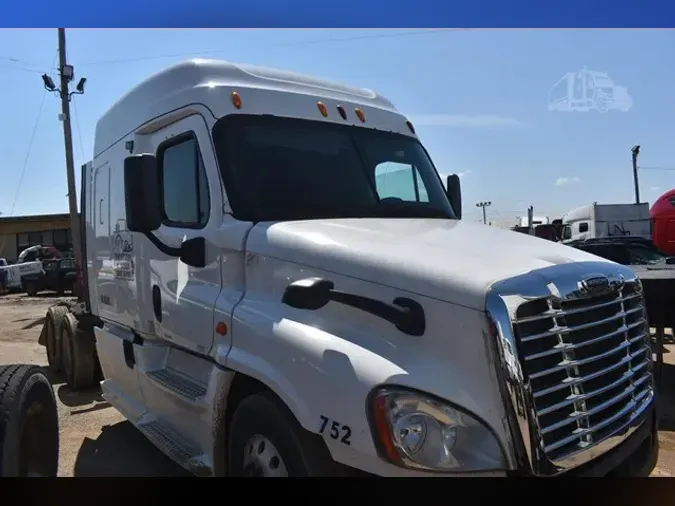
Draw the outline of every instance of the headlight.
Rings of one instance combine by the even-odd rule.
[[[377,390],[371,397],[370,403],[372,431],[381,456],[399,466],[421,470],[460,472],[483,471],[505,469],[505,464],[501,448],[495,436],[484,424],[465,412],[424,394],[402,388],[390,387]]]

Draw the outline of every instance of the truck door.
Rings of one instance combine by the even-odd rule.
[[[89,202],[91,208],[87,213],[91,222],[87,229],[92,229],[94,245],[91,249],[93,258],[88,259],[93,264],[93,273],[91,274],[95,281],[91,285],[91,297],[97,301],[96,305],[100,308],[99,316],[106,316],[105,312],[110,309],[110,301],[114,300],[115,293],[115,286],[110,277],[111,264],[110,245],[109,193],[110,183],[110,167],[109,162],[105,161],[93,169],[93,192]],[[107,316],[114,317],[114,313]]]
[[[221,289],[220,250],[215,245],[222,218],[223,201],[219,175],[209,133],[203,118],[195,114],[172,124],[153,134],[152,143],[155,150],[161,180],[164,220],[156,235],[165,244],[177,247],[185,240],[196,237],[205,237],[207,245],[207,267],[195,268],[187,265],[177,258],[165,255],[156,248],[148,248],[152,275],[151,290],[156,332],[159,337],[189,350],[205,355],[210,351],[214,338],[214,307]]]

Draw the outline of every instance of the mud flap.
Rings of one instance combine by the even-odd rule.
[[[45,322],[42,327],[39,338],[38,339],[38,343],[42,346],[46,346],[47,344],[46,330],[47,326]]]

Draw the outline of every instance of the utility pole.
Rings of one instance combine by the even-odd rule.
[[[533,206],[529,206],[527,212],[528,232],[530,235],[534,235],[533,220]]]
[[[638,168],[637,161],[640,150],[640,145],[636,145],[631,149],[632,155],[633,178],[634,180],[635,201],[636,205],[640,203],[639,187],[638,172]]]
[[[60,87],[57,89],[52,79],[46,73],[42,77],[44,85],[48,91],[56,92],[60,95],[62,112],[60,116],[63,126],[65,149],[68,192],[69,210],[71,226],[71,235],[78,277],[78,284],[81,280],[82,266],[81,236],[80,221],[78,217],[77,194],[75,180],[72,134],[69,105],[72,95],[84,93],[84,85],[87,78],[81,78],[74,92],[69,92],[69,84],[74,78],[74,67],[67,63],[65,28],[58,28],[59,73]]]
[[[476,207],[482,208],[483,220],[483,224],[487,224],[486,215],[486,207],[492,206],[491,205],[491,201],[486,201],[488,202],[482,202],[476,203]]]

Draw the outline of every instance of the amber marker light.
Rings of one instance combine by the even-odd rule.
[[[233,91],[231,95],[231,99],[233,104],[236,109],[240,109],[242,106],[242,101],[240,95],[235,91]]]

